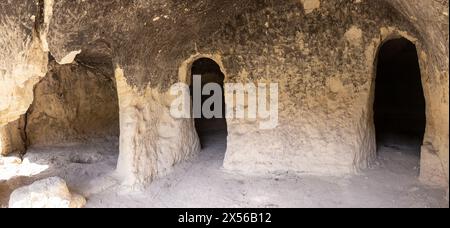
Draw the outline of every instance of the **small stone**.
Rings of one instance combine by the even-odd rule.
[[[54,177],[42,180],[36,182],[31,185],[20,188],[14,191],[11,195],[9,203],[9,208],[81,208],[86,204],[86,200],[82,196],[78,195],[72,195],[69,190],[65,181],[58,177]]]

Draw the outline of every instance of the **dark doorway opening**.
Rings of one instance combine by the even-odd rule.
[[[221,103],[222,109],[220,118],[215,116],[211,118],[206,117],[202,111],[201,118],[195,118],[195,124],[196,130],[199,136],[201,145],[203,150],[212,148],[216,151],[221,151],[219,152],[225,155],[227,138],[228,134],[227,129],[227,124],[225,114],[224,81],[225,77],[218,64],[214,61],[208,58],[201,58],[194,62],[191,69],[191,99],[194,99],[193,90],[194,80],[194,75],[198,75],[201,76],[201,91],[207,84],[213,83],[220,86],[220,94],[214,94],[213,92],[209,95],[201,95],[201,105],[203,106],[207,100],[214,96],[218,96],[222,98]],[[215,104],[211,106],[211,110],[216,109]]]
[[[421,146],[423,142],[426,125],[426,105],[423,90],[419,62],[415,45],[411,42],[403,38],[389,40],[379,49],[378,59],[374,110],[377,142],[378,149],[386,147],[410,151],[420,157]]]

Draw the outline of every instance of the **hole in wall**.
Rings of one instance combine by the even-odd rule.
[[[214,92],[210,93],[210,95],[201,95],[201,106],[203,107],[206,101],[214,96],[222,98],[220,104],[216,103],[210,106],[210,110],[220,110],[221,113],[220,118],[216,117],[209,118],[202,112],[200,118],[195,118],[195,127],[200,139],[202,150],[212,150],[224,156],[225,155],[227,140],[227,122],[225,116],[224,80],[225,76],[220,67],[216,62],[208,58],[201,58],[193,62],[191,69],[191,76],[190,87],[192,104],[194,104],[194,82],[194,76],[199,75],[201,79],[200,87],[202,92],[206,85],[212,83],[220,86],[220,94],[214,94]],[[219,105],[222,107],[215,107],[215,105]]]
[[[419,62],[416,48],[414,44],[405,38],[399,38],[388,41],[381,46],[378,55],[374,110],[375,117],[376,135],[378,151],[388,148],[410,153],[420,158],[421,145],[423,143],[426,125],[426,104],[422,84]]]
[[[69,179],[83,178],[84,174],[90,177],[96,176],[114,169],[117,163],[119,152],[119,108],[117,91],[112,60],[105,56],[79,55],[72,64],[59,65],[51,55],[49,59],[49,70],[47,74],[34,88],[34,100],[28,111],[23,117],[23,128],[22,137],[26,145],[26,152],[24,156],[33,162],[46,163],[52,168],[49,172],[63,172]],[[83,174],[78,173],[81,169]]]

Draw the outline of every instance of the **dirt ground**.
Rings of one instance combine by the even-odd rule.
[[[450,207],[444,189],[435,189],[424,186],[418,182],[419,166],[419,157],[406,147],[389,146],[380,148],[378,166],[355,176],[335,177],[300,176],[288,173],[271,174],[265,177],[248,176],[227,172],[221,169],[227,142],[223,133],[211,133],[203,140],[204,148],[199,156],[177,166],[171,174],[154,182],[146,189],[134,190],[120,186],[114,175],[114,170],[118,157],[117,142],[99,142],[86,145],[77,144],[42,148],[32,148],[21,165],[15,164],[0,164],[0,202],[2,207],[6,207],[10,193],[15,188],[32,183],[35,180],[53,176],[59,176],[65,179],[72,191],[86,196],[89,208],[117,207],[122,208],[133,207],[160,207],[207,208],[224,207],[228,208],[249,207],[265,208],[294,207],[332,208],[336,207],[421,208]],[[15,177],[20,174],[25,177]]]

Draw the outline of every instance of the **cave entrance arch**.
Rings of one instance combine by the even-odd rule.
[[[425,132],[426,124],[426,104],[422,82],[419,61],[416,46],[410,41],[404,38],[397,38],[387,41],[380,47],[377,58],[377,69],[375,87],[374,119],[375,121],[377,146],[378,152],[387,148],[412,153],[420,160],[420,154]]]
[[[192,104],[195,104],[195,93],[198,93],[201,101],[199,101],[202,107],[211,107],[207,110],[219,110],[221,116],[208,117],[202,112],[200,116],[194,116],[195,129],[199,137],[202,150],[210,150],[219,155],[224,156],[226,151],[228,131],[225,113],[225,107],[224,84],[225,76],[220,67],[215,61],[209,58],[199,58],[192,63],[190,71],[190,87]],[[220,91],[211,92],[208,96],[203,93],[200,96],[200,94],[208,84],[214,84],[220,86]],[[221,101],[212,105],[204,104],[213,97],[221,97]],[[200,85],[201,91],[194,91],[195,84]],[[196,82],[194,77],[201,78],[201,82]],[[193,105],[193,115],[195,111],[195,105]],[[216,105],[220,105],[222,107],[216,107]],[[221,94],[214,94],[218,92]]]
[[[21,136],[26,146],[24,153],[30,158],[44,161],[49,165],[62,172],[67,172],[69,176],[73,176],[74,181],[80,181],[84,178],[89,178],[86,174],[93,172],[103,172],[112,171],[116,166],[119,154],[119,141],[120,129],[119,102],[113,62],[109,56],[102,56],[86,51],[85,53],[78,55],[72,63],[61,65],[49,54],[49,70],[47,74],[34,88],[34,100],[28,111],[23,117],[23,129]],[[71,167],[76,165],[78,169],[83,170],[82,174],[73,171]],[[62,160],[56,164],[52,162]]]

